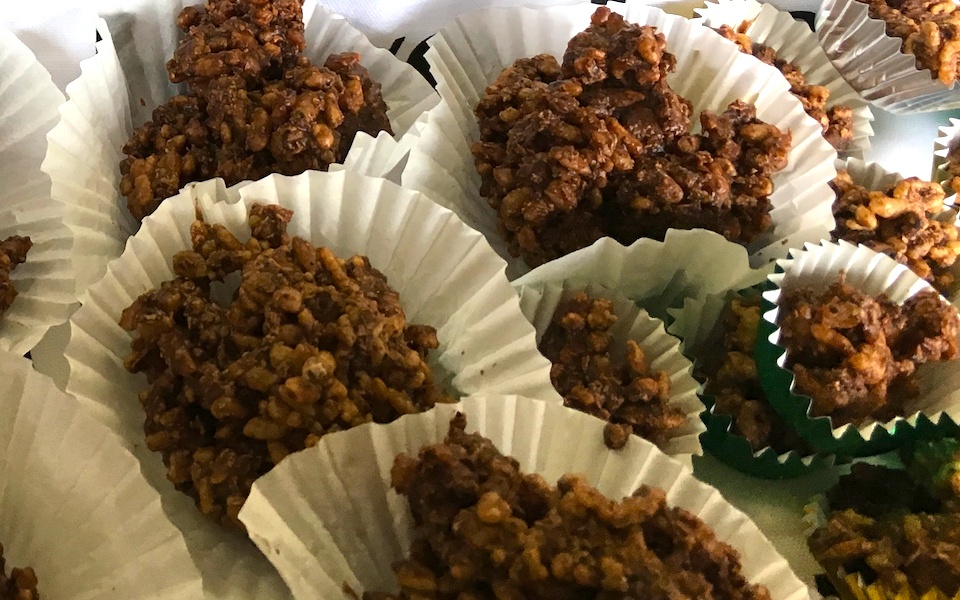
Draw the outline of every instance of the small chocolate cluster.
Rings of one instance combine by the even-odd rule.
[[[848,172],[841,170],[832,184],[837,197],[832,208],[837,225],[832,234],[833,238],[864,245],[876,251],[887,255],[908,267],[942,293],[948,294],[956,291],[957,283],[951,270],[960,252],[960,232],[956,225],[957,211],[944,205],[945,192],[939,184],[923,181],[915,177],[904,179],[878,190],[870,190],[854,182]]]
[[[924,290],[907,299],[902,305],[896,304],[885,295],[871,296],[847,285],[842,277],[824,290],[801,286],[784,291],[780,303],[780,344],[786,348],[786,366],[794,373],[796,390],[812,398],[811,416],[830,416],[835,427],[849,423],[860,424],[869,419],[883,421],[904,414],[907,404],[919,394],[916,378],[917,367],[925,363],[950,360],[957,355],[960,320],[956,307],[946,302],[933,290]]]
[[[552,362],[551,379],[554,386],[564,398],[565,405],[607,421],[604,431],[604,440],[607,446],[614,449],[622,448],[633,433],[663,447],[685,422],[685,415],[678,407],[669,405],[671,381],[665,372],[652,369],[642,350],[634,340],[626,340],[625,359],[616,359],[624,351],[613,348],[613,336],[610,331],[617,320],[610,299],[593,298],[581,292],[560,304],[539,345],[541,352]]]
[[[189,92],[175,96],[153,111],[153,119],[135,130],[123,149],[120,189],[133,216],[139,220],[152,213],[164,199],[177,193],[186,183],[220,177],[229,185],[275,173],[294,176],[307,170],[323,170],[344,159],[357,132],[391,131],[379,83],[372,80],[355,52],[331,55],[321,67],[300,55],[305,45],[300,0],[208,0],[205,6],[184,8],[177,21],[185,36],[167,67],[172,82],[186,82]]]
[[[621,16],[602,6],[594,13],[590,27],[570,40],[561,64],[548,54],[519,60],[504,70],[486,90],[475,110],[481,136],[471,149],[481,181],[481,193],[496,211],[498,227],[512,254],[535,266],[589,245],[606,235],[628,244],[642,237],[662,239],[668,228],[706,228],[741,243],[750,243],[771,226],[772,175],[786,166],[792,135],[757,119],[754,106],[736,100],[720,115],[705,110],[700,116],[702,133],[691,134],[691,103],[672,90],[666,78],[676,67],[676,58],[666,50],[665,37],[654,28],[627,23]]]
[[[553,488],[542,477],[522,473],[516,460],[502,455],[488,439],[465,432],[465,416],[456,416],[443,443],[422,447],[418,456],[398,456],[391,471],[393,487],[408,500],[414,523],[414,539],[408,557],[393,566],[401,591],[397,594],[365,592],[364,600],[404,600],[429,597],[439,600],[525,598],[533,600],[564,598],[675,598],[769,600],[768,589],[748,582],[743,574],[738,551],[720,540],[709,526],[688,511],[667,506],[665,491],[646,486],[619,502],[606,498],[581,477],[566,474]]]
[[[191,496],[203,513],[228,526],[243,528],[237,516],[255,481],[290,453],[315,445],[324,434],[371,422],[387,423],[405,414],[421,412],[440,402],[452,402],[435,381],[426,355],[440,343],[433,327],[407,323],[398,294],[363,255],[339,260],[331,251],[285,233],[293,212],[274,205],[254,205],[249,216],[251,239],[242,243],[221,225],[211,225],[198,218],[190,230],[194,250],[180,252],[173,258],[176,278],[144,294],[122,313],[120,325],[134,335],[124,366],[132,373],[145,373],[151,386],[138,395],[146,414],[144,426],[147,448],[162,454],[169,480],[181,491]],[[215,284],[235,273],[240,275],[239,287],[229,301],[217,300]]]
[[[944,473],[955,479],[959,457],[957,439],[920,443],[912,456],[905,457],[906,469],[897,469],[866,463],[856,463],[827,494],[826,521],[814,531],[808,540],[809,549],[831,578],[837,579],[841,573],[861,577],[865,585],[883,587],[886,591],[884,597],[902,596],[955,598],[960,592],[960,562],[956,559],[960,544],[960,496],[957,489],[944,486]]]
[[[41,596],[38,590],[38,579],[33,569],[29,567],[25,568],[13,568],[8,577],[6,566],[6,559],[4,555],[4,548],[0,544],[0,600],[40,600]]]
[[[915,56],[917,68],[929,70],[934,78],[948,86],[957,80],[960,63],[960,8],[951,0],[858,0],[869,5],[869,16],[885,21],[887,35],[902,38],[901,51]]]
[[[27,237],[14,235],[0,242],[0,319],[12,305],[18,293],[11,278],[11,274],[18,266],[26,261],[26,256],[32,245],[31,239]]]
[[[847,150],[853,139],[853,110],[845,105],[836,104],[828,107],[830,92],[826,87],[807,83],[806,76],[796,64],[778,57],[775,50],[768,46],[752,41],[746,32],[751,25],[751,21],[745,21],[736,28],[724,24],[715,30],[727,39],[735,42],[743,53],[750,54],[763,62],[780,70],[790,85],[790,91],[801,103],[806,113],[820,123],[826,140],[839,151]]]

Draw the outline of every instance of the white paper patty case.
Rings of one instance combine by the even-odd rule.
[[[413,146],[402,179],[404,185],[421,190],[456,212],[472,227],[482,232],[511,266],[509,273],[513,278],[529,270],[520,259],[511,259],[496,227],[496,215],[479,192],[479,181],[469,146],[480,137],[473,109],[489,84],[517,59],[546,52],[561,58],[571,37],[586,28],[597,5],[585,3],[537,10],[520,8],[491,8],[461,17],[430,39],[426,55],[442,101],[428,113],[427,122]],[[667,78],[674,91],[693,102],[693,123],[703,108],[721,112],[736,98],[756,104],[758,118],[793,133],[787,167],[773,176],[774,190],[771,196],[773,227],[754,244],[757,250],[789,235],[821,225],[828,231],[832,226],[830,182],[836,174],[832,163],[837,153],[822,136],[819,124],[807,115],[779,71],[737,51],[736,47],[702,26],[634,1],[608,4],[610,9],[624,14],[628,22],[653,25],[667,38],[667,51],[677,55],[677,69]]]
[[[170,524],[162,510],[160,498],[141,475],[138,461],[106,427],[85,415],[77,401],[58,390],[50,380],[36,373],[27,359],[0,350],[0,482],[0,535],[7,576],[12,567],[32,567],[37,575],[40,597],[68,600],[202,599],[201,580],[179,531]]]
[[[794,63],[804,75],[808,84],[824,86],[829,91],[828,106],[842,105],[850,108],[853,113],[853,139],[841,155],[862,158],[870,148],[870,138],[873,134],[872,122],[874,117],[867,102],[850,86],[833,66],[821,47],[816,34],[804,23],[797,20],[787,12],[778,10],[772,5],[750,0],[708,0],[704,7],[697,10],[698,22],[713,29],[726,24],[736,29],[745,21],[751,22],[746,32],[753,42],[765,45],[776,51],[778,58]]]
[[[936,79],[929,70],[918,68],[914,55],[901,52],[901,38],[887,35],[885,21],[870,17],[867,3],[859,0],[825,0],[818,9],[815,27],[822,46],[834,66],[855,89],[875,106],[899,115],[945,110],[960,107],[960,85],[955,81],[948,86]]]
[[[932,176],[932,180],[948,186],[952,177],[947,171],[948,157],[951,149],[955,148],[960,141],[960,119],[950,118],[949,125],[941,126],[938,130],[938,135],[934,142],[933,172]],[[950,191],[956,194],[956,189]]]
[[[68,101],[61,108],[62,121],[50,134],[50,146],[43,168],[53,181],[53,195],[68,205],[66,222],[75,234],[77,284],[80,293],[103,275],[107,262],[121,254],[125,240],[139,227],[119,193],[121,150],[135,128],[150,120],[152,110],[183,89],[169,82],[164,63],[171,58],[180,38],[175,19],[182,7],[197,4],[199,0],[144,0],[126,1],[102,0],[98,5],[102,19],[98,28],[97,55],[81,63],[82,75],[67,87]],[[307,0],[305,12],[311,13],[305,35],[308,44],[303,54],[320,66],[332,52],[355,51],[361,53],[361,64],[369,70],[371,77],[380,83],[395,135],[404,135],[423,111],[437,103],[437,96],[421,75],[387,51],[374,46],[343,18],[329,12],[316,0]]]
[[[811,415],[811,398],[796,390],[793,374],[785,365],[786,352],[780,342],[779,301],[784,291],[805,285],[821,291],[837,280],[841,272],[845,274],[845,282],[853,288],[870,295],[886,294],[893,302],[900,303],[920,292],[932,288],[909,269],[887,256],[843,241],[836,243],[824,241],[819,245],[808,244],[803,250],[791,250],[790,258],[778,262],[777,273],[770,276],[771,289],[763,293],[764,303],[757,343],[757,361],[763,387],[774,407],[817,451],[847,456],[869,456],[890,450],[905,440],[936,435],[940,429],[953,430],[960,421],[960,359],[921,365],[918,371],[919,396],[907,404],[905,414],[882,423],[868,419],[858,426],[853,424],[835,426],[829,416],[815,417]]]
[[[639,345],[652,369],[667,372],[671,384],[669,405],[678,409],[686,416],[685,422],[661,449],[666,453],[681,460],[689,460],[689,456],[703,454],[698,435],[706,430],[699,416],[704,408],[697,395],[698,384],[692,375],[692,364],[680,351],[680,342],[666,331],[662,321],[651,316],[618,291],[594,284],[588,285],[545,283],[517,287],[522,312],[534,326],[539,343],[551,323],[558,306],[578,292],[585,292],[592,298],[605,298],[610,300],[618,322],[609,330],[612,337],[611,354],[615,360],[624,360],[627,340],[634,340]]]
[[[270,566],[249,542],[222,532],[166,481],[159,454],[151,454],[143,447],[143,414],[136,393],[147,385],[144,378],[126,373],[122,361],[130,350],[130,336],[117,325],[122,311],[143,293],[172,278],[171,261],[177,251],[190,248],[190,228],[198,205],[208,223],[221,223],[244,240],[248,210],[256,202],[278,204],[295,211],[288,232],[329,248],[340,258],[365,254],[400,296],[408,322],[435,326],[441,347],[430,355],[440,382],[447,382],[460,393],[503,393],[513,390],[561,404],[549,378],[550,363],[537,351],[534,330],[521,313],[517,296],[503,274],[505,266],[477,232],[469,229],[455,215],[420,195],[385,181],[344,171],[333,173],[310,172],[294,177],[272,176],[234,191],[214,182],[193,185],[164,203],[129,241],[123,255],[109,265],[105,277],[92,287],[71,322],[71,337],[65,353],[70,369],[67,389],[82,401],[90,413],[117,431],[140,458],[144,471],[170,507],[171,517],[185,532],[192,552],[198,557],[209,593],[219,597],[269,598],[281,592],[279,579],[270,579]],[[206,547],[218,547],[220,554],[207,554]]]
[[[396,590],[391,564],[407,554],[413,526],[406,501],[390,490],[390,469],[397,454],[416,454],[421,446],[442,441],[456,410],[465,413],[468,432],[477,432],[491,440],[500,451],[518,460],[520,471],[541,474],[550,484],[566,473],[581,473],[606,496],[619,500],[644,484],[666,489],[668,504],[690,510],[713,528],[718,537],[739,550],[747,579],[767,586],[774,600],[809,599],[808,591],[751,521],[725,501],[717,491],[697,481],[688,468],[658,451],[652,444],[634,436],[622,451],[607,450],[602,441],[603,421],[560,406],[514,396],[469,397],[457,405],[446,405],[428,413],[403,418],[387,426],[362,427],[324,438],[319,446],[293,456],[258,482],[240,515],[252,536],[289,582],[296,598],[346,598],[344,584],[358,592]]]
[[[39,341],[47,329],[65,321],[74,307],[76,299],[70,253],[72,233],[62,224],[65,206],[52,199],[50,178],[39,170],[47,148],[46,134],[56,123],[63,96],[30,50],[12,33],[0,27],[0,104],[4,109],[0,114],[0,218],[0,242],[14,235],[30,237],[32,244],[25,261],[10,274],[18,296],[0,320],[0,349],[23,355]]]
[[[626,247],[609,238],[602,239],[590,246],[540,266],[512,282],[516,288],[552,283],[557,284],[596,285],[618,290],[656,318],[667,321],[669,309],[679,309],[687,298],[703,298],[709,295],[751,286],[763,281],[772,267],[752,268],[745,249],[713,232],[702,230],[669,230],[663,242],[644,238]]]

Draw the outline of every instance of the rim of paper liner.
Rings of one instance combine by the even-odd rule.
[[[65,322],[76,307],[76,300],[71,264],[71,251],[72,237],[69,230],[62,224],[62,208],[48,204],[22,205],[11,210],[0,210],[0,242],[12,235],[29,236],[33,244],[26,256],[26,261],[15,268],[9,277],[18,293],[11,306],[0,319],[0,348],[21,356],[25,354],[39,342],[49,328]]]
[[[129,242],[123,255],[109,265],[106,276],[92,287],[71,321],[70,338],[65,353],[70,369],[67,389],[82,401],[90,413],[118,432],[140,459],[143,470],[163,498],[172,518],[188,535],[188,544],[206,577],[208,595],[270,598],[285,593],[277,576],[253,546],[202,516],[190,500],[167,483],[160,456],[146,450],[142,441],[143,412],[135,397],[147,385],[143,376],[128,374],[121,364],[130,347],[130,336],[117,325],[121,312],[141,294],[172,278],[171,261],[174,252],[190,248],[189,231],[198,204],[209,223],[221,223],[244,240],[249,236],[245,218],[253,202],[278,203],[295,211],[288,232],[328,246],[341,258],[364,252],[400,294],[409,322],[436,326],[442,347],[432,356],[442,371],[453,375],[453,384],[463,392],[515,390],[561,403],[549,379],[550,363],[537,351],[533,329],[520,312],[517,296],[503,275],[504,263],[491,251],[479,234],[466,227],[454,215],[417,194],[381,180],[346,172],[326,173],[311,172],[295,177],[273,176],[235,191],[213,181],[194,185],[164,203]]]
[[[791,250],[791,258],[778,261],[777,272],[769,277],[769,290],[763,293],[762,313],[756,351],[758,369],[763,387],[775,409],[818,451],[852,457],[879,454],[918,437],[935,437],[938,431],[956,426],[960,419],[960,360],[921,365],[919,371],[920,397],[911,402],[910,413],[884,422],[869,421],[858,427],[850,424],[834,428],[830,417],[811,417],[812,401],[809,396],[795,392],[793,373],[785,367],[786,351],[779,343],[780,330],[777,324],[779,313],[777,304],[784,286],[810,285],[824,289],[835,281],[841,271],[845,271],[847,284],[869,295],[884,293],[894,302],[899,303],[931,286],[907,268],[885,255],[842,241],[835,243],[824,241],[818,246],[807,244],[803,250]]]
[[[756,451],[744,437],[732,431],[733,419],[731,415],[715,412],[716,405],[715,396],[704,392],[709,380],[698,378],[697,392],[705,407],[702,417],[706,430],[700,437],[704,449],[724,463],[745,474],[764,479],[785,479],[798,477],[834,465],[835,457],[815,453],[805,457],[794,451],[779,454],[769,446]],[[700,361],[695,359],[703,347],[713,338],[717,323],[735,288],[727,291],[699,298],[688,298],[681,309],[669,311],[673,321],[667,331],[681,340],[680,348],[684,355],[691,358],[695,370]]]
[[[33,244],[25,263],[18,266],[10,275],[19,295],[0,320],[0,349],[23,355],[39,341],[47,329],[66,320],[76,300],[70,257],[71,232],[62,225],[64,206],[51,198],[50,179],[39,169],[47,148],[46,135],[60,117],[57,110],[64,98],[35,56],[12,32],[0,27],[0,181],[4,182],[0,194],[0,242],[12,235],[30,236]]]
[[[744,574],[751,582],[767,584],[774,599],[809,599],[808,591],[752,521],[724,500],[719,492],[695,479],[690,469],[659,451],[650,443],[633,435],[622,451],[612,451],[602,444],[602,420],[558,405],[515,396],[473,396],[456,405],[442,405],[426,414],[406,416],[386,426],[363,426],[323,438],[318,446],[290,456],[268,475],[258,480],[240,516],[253,538],[287,580],[297,598],[346,598],[344,583],[357,592],[394,590],[396,586],[391,564],[407,554],[413,531],[407,502],[389,489],[390,471],[395,455],[416,453],[422,445],[439,442],[445,437],[451,417],[459,410],[466,414],[468,431],[484,434],[504,453],[518,459],[521,471],[538,473],[552,483],[565,473],[581,473],[607,497],[620,499],[644,483],[666,489],[668,503],[691,511],[714,528],[718,538],[732,544],[743,556]]]
[[[712,28],[725,24],[736,29],[743,21],[753,21],[746,32],[752,41],[771,47],[777,52],[778,58],[792,62],[800,69],[809,84],[824,86],[830,91],[828,107],[843,105],[851,108],[853,115],[853,138],[848,148],[839,153],[846,156],[862,157],[871,147],[870,138],[874,133],[871,123],[874,118],[868,104],[834,67],[821,47],[816,34],[804,23],[796,20],[787,12],[778,10],[772,5],[759,3],[754,0],[708,0],[703,7],[696,11],[698,17],[695,21]]]
[[[901,38],[887,35],[885,21],[870,17],[867,4],[856,0],[825,0],[817,12],[815,29],[824,50],[834,66],[854,89],[874,105],[895,114],[908,114],[943,110],[960,107],[960,89],[955,81],[947,87],[927,69],[917,69],[915,56],[901,51]]]
[[[66,222],[76,237],[74,267],[77,273],[77,290],[81,293],[104,274],[107,263],[122,253],[125,241],[140,226],[128,211],[126,199],[119,194],[121,150],[135,128],[150,119],[152,110],[182,89],[170,83],[164,67],[180,37],[174,21],[181,7],[198,3],[194,0],[134,0],[109,9],[111,14],[103,13],[98,28],[97,55],[81,62],[81,76],[66,87],[69,100],[60,107],[61,121],[49,134],[49,147],[42,169],[53,179],[52,196],[67,205]],[[377,48],[340,16],[330,12],[315,0],[306,1],[316,5],[304,35],[308,45],[302,54],[321,66],[331,52],[360,51],[362,64],[381,85],[389,116],[397,137],[402,137],[422,113],[436,104],[438,96],[418,72],[383,49]]]
[[[53,82],[49,73],[38,61],[32,51],[7,29],[0,27],[0,175],[3,185],[0,189],[0,212],[20,206],[57,206],[50,198],[50,179],[38,170],[47,149],[46,133],[59,121],[58,108],[65,98]]]
[[[692,364],[680,351],[679,341],[667,332],[661,320],[651,316],[618,291],[594,284],[586,286],[567,283],[561,284],[548,283],[517,287],[521,310],[534,327],[538,344],[549,326],[560,303],[569,299],[578,292],[585,292],[592,298],[606,298],[612,302],[612,310],[618,320],[610,330],[612,354],[618,360],[625,359],[626,340],[635,340],[642,350],[652,369],[665,372],[669,375],[671,386],[668,404],[681,410],[685,416],[685,423],[661,450],[671,456],[703,454],[699,436],[705,429],[699,415],[705,409],[697,395],[698,384],[692,375]]]
[[[38,589],[43,598],[111,598],[122,600],[141,598],[202,598],[201,580],[179,532],[169,523],[161,507],[160,498],[141,476],[138,462],[105,427],[86,416],[76,400],[58,390],[52,381],[34,371],[29,360],[0,350],[0,446],[4,460],[0,462],[0,537],[8,570],[14,567],[33,567],[39,580]]]
[[[720,235],[706,230],[670,230],[663,242],[643,238],[626,247],[610,238],[603,238],[592,245],[540,266],[514,281],[515,287],[567,282],[579,285],[595,284],[619,291],[657,318],[669,323],[668,308],[679,308],[686,297],[699,297],[738,287],[747,287],[764,280],[769,269],[752,269],[745,248],[727,240]]]
[[[896,183],[904,178],[900,173],[888,171],[879,164],[849,157],[846,161],[837,160],[837,168],[847,170],[853,182],[872,191],[878,191],[889,185]],[[960,212],[953,215],[953,219],[949,219],[950,213],[947,211],[960,209],[956,204],[957,198],[956,194],[950,195],[948,191],[948,197],[944,199],[943,211],[932,219],[942,221],[952,221],[956,227],[960,228]],[[960,259],[950,266],[949,271],[953,276],[955,281],[952,292],[946,297],[953,303],[960,301]]]
[[[484,233],[493,246],[510,264],[513,277],[529,270],[520,259],[511,258],[496,228],[496,215],[479,192],[479,180],[469,146],[480,137],[473,109],[487,86],[516,59],[547,52],[561,58],[570,38],[588,26],[596,5],[582,4],[535,10],[524,8],[492,8],[462,16],[431,38],[426,56],[442,100],[428,115],[427,123],[412,149],[403,176],[403,184],[421,190],[458,213],[470,226]],[[789,85],[778,70],[742,53],[711,30],[632,0],[626,4],[610,3],[609,9],[623,13],[630,22],[655,25],[667,38],[667,50],[677,55],[677,70],[668,78],[675,91],[694,102],[693,124],[703,107],[722,112],[735,98],[756,102],[759,118],[792,132],[793,142],[788,166],[773,177],[775,189],[772,195],[774,228],[750,247],[755,250],[773,244],[779,239],[822,222],[832,223],[830,182],[835,176],[836,151],[822,138],[820,125],[804,112],[799,101],[789,93]]]
[[[934,148],[932,180],[945,185],[951,177],[946,173],[947,158],[950,148],[960,140],[960,119],[950,118],[948,126],[942,126],[938,128],[938,135],[934,142]]]

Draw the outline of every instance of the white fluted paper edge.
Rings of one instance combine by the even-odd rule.
[[[875,106],[899,115],[945,110],[960,107],[960,86],[955,82],[948,87],[935,78],[928,69],[917,69],[915,56],[900,51],[902,39],[887,35],[884,20],[869,17],[868,4],[855,0],[825,0],[818,10],[815,28],[822,47],[835,67],[852,87]]]
[[[934,142],[933,169],[932,180],[945,185],[948,183],[951,177],[946,173],[947,157],[951,147],[957,144],[960,139],[960,119],[950,118],[948,126],[942,126],[938,128],[938,135]],[[957,194],[957,189],[952,191]]]
[[[707,430],[700,418],[704,406],[697,394],[699,385],[692,375],[692,364],[680,351],[680,341],[666,331],[663,321],[651,316],[618,291],[594,284],[585,286],[563,282],[516,286],[523,314],[534,326],[538,344],[550,325],[559,304],[578,292],[584,291],[592,297],[609,299],[612,303],[612,311],[617,317],[617,323],[609,330],[612,337],[611,350],[617,359],[624,360],[627,340],[634,340],[643,351],[651,369],[666,372],[671,382],[669,405],[682,411],[685,416],[685,424],[679,428],[662,449],[667,454],[689,464],[690,456],[704,454],[698,436]]]
[[[52,199],[50,178],[39,170],[47,147],[46,134],[56,124],[59,117],[57,110],[64,98],[34,55],[13,33],[0,27],[0,182],[0,242],[12,235],[29,236],[34,243],[26,262],[15,269],[10,276],[19,295],[0,320],[0,349],[23,355],[36,345],[48,329],[66,321],[75,304],[74,282],[69,253],[72,242],[72,233],[62,225],[64,205]]]
[[[347,172],[331,173],[310,172],[296,177],[272,176],[242,187],[225,188],[219,180],[192,185],[163,204],[128,243],[122,257],[110,263],[104,278],[92,286],[70,322],[70,337],[65,353],[69,368],[67,390],[77,396],[90,414],[115,430],[140,459],[144,473],[161,495],[171,520],[181,528],[205,578],[205,592],[211,597],[277,598],[287,593],[271,567],[247,541],[223,531],[199,514],[191,501],[166,482],[160,457],[143,448],[142,412],[135,396],[147,385],[143,376],[129,375],[121,364],[129,350],[130,336],[117,325],[121,312],[143,293],[172,278],[172,254],[190,247],[189,230],[198,203],[209,222],[222,223],[243,238],[248,208],[255,202],[279,203],[296,211],[289,232],[329,246],[341,257],[364,253],[400,294],[409,321],[435,325],[442,346],[433,358],[461,392],[503,393],[512,390],[561,403],[549,380],[550,363],[537,351],[533,327],[523,318],[516,295],[503,274],[504,264],[481,238],[450,213],[418,194],[382,180]]]
[[[427,56],[442,99],[428,114],[427,123],[412,149],[402,176],[403,185],[420,189],[460,215],[470,226],[482,232],[510,266],[508,273],[513,279],[529,270],[521,260],[512,258],[496,229],[495,215],[479,192],[479,180],[470,151],[470,143],[479,137],[473,109],[487,85],[516,58],[548,52],[561,57],[570,37],[585,28],[596,5],[584,4],[546,9],[490,9],[462,16],[431,39]],[[667,37],[667,49],[677,55],[678,67],[669,80],[676,91],[694,102],[694,116],[704,107],[721,112],[736,98],[756,103],[759,118],[793,132],[793,145],[788,166],[773,177],[775,189],[772,195],[774,228],[752,246],[758,253],[758,261],[785,256],[786,246],[778,240],[819,227],[806,241],[819,241],[820,229],[830,231],[833,227],[830,182],[835,176],[836,151],[822,138],[820,125],[806,114],[779,71],[739,52],[735,47],[707,29],[633,0],[624,5],[610,4],[611,9],[624,12],[628,20],[655,25]]]
[[[736,29],[743,21],[753,21],[746,32],[753,41],[773,48],[777,53],[778,58],[789,61],[796,65],[804,75],[808,83],[826,87],[829,91],[828,107],[843,105],[851,108],[853,115],[853,138],[849,146],[841,155],[862,158],[871,148],[870,138],[874,132],[871,123],[874,117],[867,102],[850,86],[833,66],[821,47],[816,34],[805,24],[796,20],[787,12],[778,10],[772,5],[759,3],[754,0],[707,0],[704,7],[696,11],[698,17],[695,21],[712,28],[725,24]]]
[[[748,287],[764,280],[772,265],[762,269],[751,268],[746,250],[715,233],[703,230],[669,230],[663,242],[643,238],[627,247],[609,238],[605,238],[588,247],[541,266],[513,282],[515,286],[568,282],[582,285],[595,284],[619,291],[657,318],[666,319],[667,308],[678,308],[687,297],[701,297],[730,289]]]
[[[825,289],[836,280],[841,272],[845,273],[845,283],[869,295],[886,294],[893,302],[901,303],[923,290],[933,288],[905,266],[891,258],[861,245],[854,245],[844,241],[834,242],[823,241],[818,245],[808,244],[801,250],[791,250],[791,257],[776,262],[783,272],[770,275],[768,279],[777,288],[763,293],[763,297],[775,306],[761,317],[776,327],[779,316],[778,301],[784,289],[791,289],[797,286],[809,286],[815,289]],[[905,422],[914,427],[921,414],[936,423],[944,413],[956,422],[960,422],[960,358],[949,361],[921,365],[918,370],[917,381],[920,387],[920,396],[911,403],[911,413],[884,422],[868,421],[858,427],[849,424],[833,428],[832,435],[838,440],[850,428],[856,428],[865,440],[871,438],[876,428],[881,427],[892,433],[900,423]],[[769,337],[769,343],[782,348],[779,343],[781,330],[777,327]],[[784,368],[786,355],[782,354],[777,360],[779,368]],[[805,396],[796,390],[794,379],[791,383],[791,392]]]
[[[0,446],[4,459],[0,464],[0,533],[8,568],[32,566],[38,577],[40,594],[52,598],[133,600],[203,598],[200,578],[179,531],[171,525],[164,514],[158,494],[145,482],[136,459],[109,430],[85,415],[76,400],[57,389],[51,380],[33,371],[29,360],[0,350]]]
[[[689,510],[713,528],[719,538],[733,545],[742,555],[745,578],[768,587],[774,600],[809,599],[808,591],[755,525],[711,487],[696,481],[690,469],[659,451],[651,444],[633,435],[623,451],[608,450],[602,443],[603,421],[564,407],[515,396],[480,396],[421,415],[407,416],[388,426],[365,426],[327,437],[316,447],[296,454],[258,482],[240,515],[255,540],[283,574],[298,598],[346,598],[344,583],[357,592],[396,589],[390,564],[407,554],[413,528],[406,501],[389,489],[391,465],[398,453],[415,454],[421,446],[442,441],[455,410],[465,412],[468,430],[486,436],[504,453],[518,459],[521,471],[539,473],[551,483],[566,473],[581,473],[606,496],[620,499],[644,484],[666,489],[668,504]]]
[[[97,54],[81,63],[81,76],[66,87],[69,100],[60,107],[61,122],[50,132],[50,143],[42,169],[52,179],[52,196],[67,205],[65,221],[76,237],[74,257],[78,295],[104,274],[107,263],[121,254],[126,239],[139,228],[119,193],[121,150],[134,128],[148,120],[153,109],[180,90],[169,81],[164,67],[179,40],[174,18],[183,6],[196,4],[198,0],[133,0],[115,4],[105,0],[100,7],[102,18],[97,29],[102,39],[97,45]],[[433,107],[439,98],[420,74],[385,50],[375,47],[343,18],[326,10],[317,0],[311,0],[316,4],[305,34],[308,43],[303,55],[321,65],[331,52],[360,51],[362,63],[380,84],[396,136],[401,138],[426,109]],[[386,173],[368,172],[377,177]]]

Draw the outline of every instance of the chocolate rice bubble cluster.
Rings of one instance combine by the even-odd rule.
[[[302,12],[299,0],[209,0],[204,6],[184,8],[177,21],[185,35],[167,66],[171,82],[187,82],[188,92],[174,96],[153,111],[152,119],[135,130],[123,148],[120,189],[137,221],[151,214],[166,199],[191,182],[220,177],[229,185],[274,174],[296,175],[308,170],[326,170],[330,164],[343,161],[358,131],[374,135],[383,130],[392,133],[379,83],[372,79],[356,53],[331,54],[321,67],[300,54],[305,45]]]
[[[755,106],[736,100],[720,115],[706,110],[700,115],[701,133],[691,134],[691,103],[672,90],[666,76],[676,68],[676,58],[666,50],[666,38],[653,27],[632,24],[603,6],[594,13],[590,27],[570,40],[561,64],[549,54],[520,59],[504,70],[486,90],[475,110],[481,136],[471,149],[481,181],[481,193],[497,213],[498,228],[512,254],[533,267],[589,245],[607,235],[627,245],[642,237],[662,239],[668,228],[706,228],[745,245],[771,227],[772,174],[786,167],[792,135],[757,119]]]
[[[399,455],[391,470],[392,486],[408,500],[414,523],[413,541],[408,557],[392,566],[400,588],[399,594],[366,592],[363,600],[486,599],[674,598],[770,600],[767,588],[747,582],[737,549],[720,540],[710,526],[688,511],[668,506],[664,490],[645,485],[619,502],[605,497],[582,476],[566,474],[553,486],[539,476],[521,472],[517,460],[501,454],[491,441],[479,435],[465,433],[466,417],[461,413],[454,417],[445,441],[421,448],[417,456]]]
[[[315,445],[323,435],[370,422],[385,423],[453,400],[439,387],[427,362],[427,353],[440,345],[433,327],[407,323],[398,294],[363,255],[340,260],[328,249],[285,233],[293,212],[275,205],[255,205],[249,214],[250,240],[242,243],[223,226],[205,223],[199,215],[191,228],[192,249],[174,255],[175,278],[140,296],[122,315],[120,325],[134,336],[124,366],[132,373],[144,373],[150,385],[138,395],[145,412],[146,447],[162,455],[168,478],[178,490],[192,497],[202,513],[227,526],[243,529],[237,517],[254,481],[291,453]],[[237,272],[241,283],[227,304],[215,301],[216,283]]]

